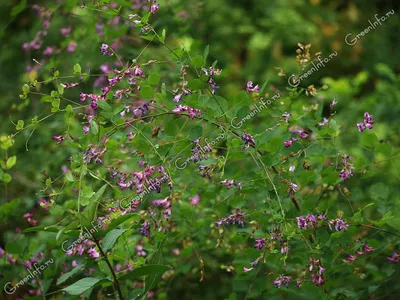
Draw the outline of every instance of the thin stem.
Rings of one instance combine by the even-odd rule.
[[[101,255],[104,259],[112,274],[113,280],[113,284],[118,293],[120,300],[122,300],[124,299],[122,293],[119,282],[117,278],[114,270],[107,256],[104,252],[100,245],[99,241],[97,239],[94,235],[92,235],[95,243],[99,249]]]

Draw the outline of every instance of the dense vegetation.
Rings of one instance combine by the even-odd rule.
[[[399,4],[392,1],[227,1],[134,0],[96,1],[15,1],[1,2],[0,105],[1,109],[0,158],[1,205],[0,210],[0,283],[4,299],[395,299],[400,296],[400,210],[400,150],[399,125],[400,81]]]

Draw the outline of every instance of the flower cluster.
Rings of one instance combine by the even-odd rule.
[[[321,266],[321,264],[320,260],[316,259],[314,259],[311,255],[310,260],[310,264],[308,268],[308,270],[311,274],[312,281],[316,287],[317,286],[324,285],[325,281],[323,277],[323,273],[327,270]]]
[[[288,288],[289,283],[293,282],[292,281],[292,277],[290,276],[285,276],[281,274],[277,279],[273,281],[273,285],[274,284],[276,288],[280,288],[282,284],[283,285],[287,288]]]
[[[188,159],[196,163],[199,161],[205,160],[209,158],[208,157],[206,153],[212,152],[212,148],[211,147],[207,142],[206,145],[202,147],[200,144],[200,138],[193,141],[194,145],[194,147],[192,150],[193,155]]]
[[[348,261],[352,261],[356,260],[358,256],[361,256],[365,254],[366,253],[374,252],[375,250],[375,249],[367,244],[364,244],[361,251],[359,250],[358,249],[355,253],[355,255],[348,255],[347,259]]]
[[[389,263],[400,263],[400,255],[399,255],[395,252],[392,253],[394,254],[390,257],[388,257],[386,258]]]
[[[237,182],[233,180],[224,179],[226,180],[220,182],[220,184],[224,185],[225,186],[229,189],[233,186],[232,185],[236,186],[239,189],[237,190],[241,190],[242,188],[242,184],[239,182]]]
[[[350,225],[342,219],[342,215],[340,218],[337,218],[333,220],[329,220],[328,223],[329,228],[332,230],[333,230],[332,228],[334,227],[336,231],[347,231],[347,229]]]
[[[37,202],[40,206],[41,207],[45,210],[48,211],[50,209],[51,205],[53,202],[52,200],[49,202],[43,198],[37,201]]]
[[[151,191],[157,190],[157,192],[161,193],[161,185],[169,179],[169,175],[167,174],[162,166],[157,167],[147,165],[144,170],[140,172],[126,173],[117,171],[115,168],[111,167],[108,168],[108,172],[112,178],[116,178],[118,180],[116,184],[120,187],[121,190],[124,190],[128,188],[132,190],[132,189],[136,188],[136,194],[139,194],[146,190]],[[156,176],[152,177],[156,171],[162,176],[158,177]]]
[[[34,216],[34,214],[30,212],[26,213],[23,216],[28,222],[30,224],[33,226],[37,226],[39,222],[38,220],[34,220],[32,217]]]
[[[248,81],[246,86],[246,90],[248,93],[253,92],[258,92],[259,90],[259,86],[257,85],[253,87],[253,83],[252,81]]]
[[[209,76],[208,82],[212,90],[212,94],[214,95],[219,87],[220,86],[217,86],[215,81],[214,76],[220,75],[222,71],[221,69],[214,69],[214,67],[210,67],[209,69],[203,68],[202,67],[202,71],[204,71],[206,76]]]
[[[123,118],[127,113],[132,112],[133,116],[136,118],[143,117],[149,110],[149,103],[147,102],[145,102],[141,105],[133,105],[129,106],[125,105],[124,109],[120,114]]]
[[[103,157],[107,149],[106,147],[100,148],[101,147],[95,144],[90,144],[88,149],[84,151],[83,158],[85,164],[89,164],[92,161],[99,164],[103,162]]]
[[[156,0],[154,0],[153,3],[153,5],[151,5],[150,10],[153,15],[155,14],[155,13],[159,8],[159,4],[156,3]]]
[[[237,224],[240,227],[244,227],[244,219],[245,213],[241,212],[238,210],[233,214],[223,218],[215,223],[216,227],[219,227],[223,225],[233,225]]]
[[[104,43],[101,46],[100,50],[102,55],[106,55],[111,56],[113,55],[113,53],[109,45]]]
[[[192,92],[188,87],[188,83],[187,81],[183,81],[182,87],[174,90],[172,91],[174,95],[175,95],[173,100],[174,102],[178,102],[181,101],[182,97],[188,95],[192,94]],[[185,66],[183,66],[180,72],[184,74],[185,74]]]
[[[155,206],[161,206],[165,208],[164,212],[163,213],[165,220],[169,220],[171,216],[172,210],[172,205],[169,197],[166,197],[166,198],[159,200],[153,200],[152,203]]]
[[[373,128],[374,121],[373,120],[373,116],[371,115],[367,112],[365,112],[364,115],[364,119],[363,123],[357,123],[357,125],[359,132],[363,132],[365,129],[369,129],[369,130]]]
[[[147,237],[149,238],[151,233],[150,232],[150,222],[147,220],[145,220],[142,226],[139,230],[139,231],[142,235]]]
[[[197,194],[195,196],[189,199],[192,206],[193,205],[198,205],[200,200],[200,196],[201,195]]]
[[[181,105],[177,105],[177,107],[173,110],[171,111],[173,112],[179,115],[180,115],[181,112],[186,111],[188,112],[191,119],[192,119],[197,115],[199,117],[200,117],[201,111],[198,109],[193,108],[186,106]]]
[[[294,198],[294,194],[298,189],[298,185],[295,184],[289,181],[287,181],[287,182],[289,186],[288,191],[287,189],[288,194],[292,199]]]
[[[243,131],[243,134],[241,138],[245,145],[243,147],[244,150],[247,150],[251,145],[251,147],[255,147],[255,142],[253,136],[247,133],[245,132],[247,131]]]
[[[342,155],[342,160],[340,164],[338,164],[342,166],[342,169],[340,173],[339,172],[339,177],[344,178],[342,179],[347,180],[351,175],[352,177],[354,173],[354,169],[352,163],[350,162],[351,158],[351,156],[347,155]]]
[[[266,241],[266,239],[264,238],[257,238],[256,241],[256,246],[255,244],[254,248],[261,250],[264,248]]]
[[[316,215],[309,214],[306,216],[295,217],[299,228],[301,229],[305,228],[306,229],[310,228],[308,227],[316,228],[319,222],[320,221],[326,219],[326,216],[324,215],[320,215],[316,216]]]

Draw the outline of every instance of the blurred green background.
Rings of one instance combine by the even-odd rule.
[[[371,201],[377,202],[376,212],[380,217],[390,210],[396,210],[398,219],[400,167],[399,153],[400,135],[400,75],[400,29],[399,1],[368,1],[340,0],[336,1],[302,0],[236,0],[184,1],[159,1],[160,9],[152,20],[153,27],[159,32],[166,28],[168,45],[175,49],[184,48],[194,55],[203,53],[205,47],[209,45],[208,63],[218,61],[217,67],[224,70],[218,80],[219,94],[229,99],[245,88],[247,81],[251,80],[260,85],[268,79],[269,97],[277,90],[289,94],[287,77],[294,73],[301,74],[295,59],[297,44],[312,44],[312,53],[321,52],[323,58],[336,51],[338,55],[299,85],[305,88],[311,84],[320,89],[314,97],[301,97],[293,103],[294,110],[301,111],[303,106],[323,102],[326,116],[333,97],[338,100],[336,120],[348,134],[344,135],[337,147],[357,158],[356,169],[360,174],[367,165],[369,174],[352,179],[347,185],[351,193],[349,197],[358,208]],[[63,74],[70,73],[74,64],[79,62],[84,69],[96,74],[101,72],[100,65],[106,61],[98,50],[102,42],[116,44],[123,59],[135,58],[149,42],[137,38],[129,28],[107,17],[80,9],[81,1],[30,1],[0,0],[0,125],[0,135],[4,136],[15,132],[15,124],[20,118],[27,122],[35,115],[40,117],[49,114],[48,105],[38,98],[20,99],[21,87],[28,80],[44,80],[50,76],[53,66]],[[61,167],[66,164],[70,153],[58,150],[51,136],[61,134],[58,129],[64,118],[56,116],[37,126],[34,132],[27,130],[16,136],[15,145],[7,150],[2,149],[0,160],[15,154],[18,158],[17,165],[10,172],[13,181],[1,184],[0,197],[2,205],[0,209],[0,246],[4,245],[4,238],[18,227],[27,227],[21,223],[22,214],[35,206],[45,178],[61,174]],[[201,286],[189,276],[171,282],[169,299],[213,299],[230,296],[230,275],[217,269],[209,269],[206,279]],[[38,51],[24,51],[21,45],[34,39],[35,35],[42,27],[37,15],[32,8],[33,3],[55,9],[44,45],[57,45],[62,51],[48,57],[43,55],[44,48]],[[355,128],[365,111],[374,115],[375,122],[374,131],[381,145],[374,155],[363,150],[358,146],[362,138]],[[379,26],[364,36],[354,45],[345,44],[345,36],[352,32],[353,37],[368,27],[369,21],[374,22],[377,13],[380,17],[393,10],[393,14]],[[150,60],[169,56],[165,49],[153,43],[146,55]],[[379,287],[377,294],[385,297],[386,289],[395,289],[390,282]],[[59,29],[71,25],[73,29],[69,37],[60,36]],[[102,37],[96,32],[96,23],[107,23]],[[64,50],[74,40],[77,44],[76,51],[69,53]],[[139,6],[139,15],[144,1],[118,1]],[[70,91],[69,98],[79,103],[78,91]],[[43,84],[41,91],[49,94],[53,86]],[[274,120],[265,119],[260,121],[264,125],[274,126]],[[88,90],[93,87],[94,80],[89,80],[84,87]],[[34,63],[33,58],[42,63],[44,67]],[[367,290],[369,283],[363,282],[362,287]],[[281,68],[286,76],[278,76]],[[386,298],[395,299],[394,295]]]

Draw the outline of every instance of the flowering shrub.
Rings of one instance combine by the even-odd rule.
[[[4,296],[14,300],[21,297],[105,299],[182,298],[239,299],[279,297],[308,298],[364,298],[369,295],[386,293],[384,284],[392,284],[394,291],[400,287],[393,279],[398,272],[400,227],[394,199],[398,186],[391,196],[387,186],[373,181],[375,174],[385,173],[378,165],[387,162],[390,171],[395,173],[398,150],[392,150],[390,139],[378,140],[381,119],[371,106],[352,116],[350,127],[340,113],[350,109],[338,82],[325,78],[327,84],[317,88],[319,83],[288,85],[286,78],[295,78],[311,67],[318,54],[313,54],[311,45],[298,44],[292,51],[299,71],[294,77],[286,74],[286,68],[278,68],[275,85],[260,77],[245,80],[231,92],[225,88],[224,68],[209,58],[213,46],[193,48],[178,44],[172,34],[171,40],[164,29],[169,19],[162,11],[174,8],[155,1],[122,1],[91,1],[82,4],[72,1],[47,7],[31,6],[41,23],[33,37],[21,45],[26,54],[35,57],[27,69],[28,74],[20,92],[21,112],[39,104],[44,112],[16,121],[14,131],[0,140],[5,157],[1,162],[1,180],[7,185],[14,180],[11,169],[24,170],[13,153],[14,143],[26,135],[26,148],[45,142],[48,161],[37,163],[38,170],[46,169],[35,182],[37,203],[24,208],[20,229],[6,232],[0,251],[1,265],[5,270],[0,282],[4,287]],[[19,206],[20,201],[15,199],[2,205],[1,215],[8,216]],[[214,286],[202,294],[202,287],[216,283],[224,287],[216,293]],[[358,187],[364,179],[371,186],[367,193]],[[355,150],[346,147],[355,135],[357,139]],[[353,89],[358,89],[365,80],[360,74]],[[34,130],[43,127],[47,133],[40,137]],[[22,1],[14,13],[24,9]],[[189,292],[193,284],[197,292]],[[85,19],[95,15],[95,21]]]

